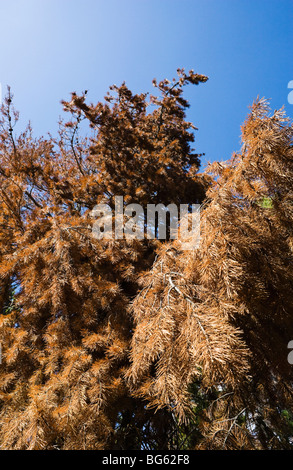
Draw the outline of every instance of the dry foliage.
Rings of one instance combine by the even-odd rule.
[[[105,103],[86,105],[86,93],[62,104],[73,118],[68,122],[60,122],[60,138],[34,139],[30,127],[16,138],[13,127],[19,116],[13,111],[10,90],[2,109],[0,140],[0,338],[3,354],[0,370],[0,448],[5,449],[165,449],[199,448],[204,449],[291,448],[292,369],[287,360],[287,342],[293,338],[292,314],[293,310],[292,258],[293,165],[292,126],[282,110],[270,115],[267,103],[260,99],[254,104],[242,130],[244,148],[227,163],[214,163],[205,175],[198,174],[200,156],[192,151],[193,126],[184,119],[188,104],[182,96],[184,84],[206,82],[207,77],[178,69],[178,80],[153,82],[161,96],[133,95],[124,83],[105,97]],[[97,203],[105,202],[112,206],[116,195],[124,195],[126,203],[202,203],[200,248],[183,252],[179,241],[162,243],[152,240],[133,240],[99,241],[92,237],[90,212]],[[90,124],[91,136],[80,138],[79,131],[82,120]]]
[[[163,247],[152,269],[141,278],[143,288],[132,304],[136,326],[131,348],[132,366],[127,373],[135,394],[146,398],[151,406],[157,408],[168,406],[183,420],[191,410],[195,415],[197,410],[192,407],[192,397],[188,392],[187,384],[198,383],[201,394],[207,398],[205,409],[201,409],[199,427],[203,437],[196,446],[206,449],[290,448],[292,430],[289,413],[292,408],[292,369],[287,360],[287,343],[293,336],[292,316],[293,312],[292,222],[293,210],[293,168],[292,125],[281,109],[270,116],[267,102],[259,99],[252,107],[251,112],[242,129],[243,147],[240,154],[235,154],[229,162],[212,164],[210,170],[216,176],[214,185],[208,192],[201,216],[201,244],[198,250],[181,252],[179,242]],[[268,209],[264,203],[267,199],[271,202]]]

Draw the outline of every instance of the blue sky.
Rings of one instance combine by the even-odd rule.
[[[57,121],[62,112],[60,100],[69,98],[71,91],[81,92],[87,88],[90,102],[102,100],[109,86],[114,83],[118,85],[123,81],[135,92],[153,91],[151,79],[173,78],[178,67],[184,67],[209,76],[209,82],[197,87],[188,87],[186,95],[191,105],[187,116],[198,128],[195,145],[197,151],[207,153],[202,162],[203,169],[208,161],[229,159],[232,153],[240,149],[240,127],[248,112],[248,107],[258,95],[270,98],[273,110],[284,105],[289,116],[293,117],[293,105],[288,103],[288,82],[293,79],[293,0],[0,0],[0,22],[1,56],[0,79],[4,93],[6,85],[10,85],[15,96],[15,104],[22,117],[19,129],[30,119],[36,135],[44,135],[49,131],[55,134],[57,130]]]

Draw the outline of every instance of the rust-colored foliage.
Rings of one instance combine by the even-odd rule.
[[[68,123],[60,122],[60,139],[34,139],[30,127],[17,138],[13,130],[19,116],[13,110],[10,89],[2,109],[0,144],[0,243],[1,311],[0,338],[3,356],[0,368],[1,409],[0,422],[0,446],[4,449],[67,449],[138,448],[153,440],[160,445],[166,440],[166,429],[170,429],[172,418],[168,412],[155,413],[145,411],[145,402],[132,396],[125,378],[129,365],[129,354],[133,325],[129,304],[138,292],[138,274],[151,267],[155,255],[156,241],[98,241],[92,235],[93,220],[89,213],[97,203],[105,202],[113,206],[115,196],[124,196],[125,203],[185,203],[192,199],[203,200],[209,178],[198,175],[199,157],[190,147],[193,140],[192,125],[185,120],[185,109],[188,104],[182,97],[183,86],[190,83],[206,82],[205,76],[178,70],[178,79],[170,83],[166,80],[155,85],[161,96],[148,100],[146,95],[133,95],[126,85],[112,87],[114,95],[107,95],[105,102],[94,105],[85,104],[86,92],[83,96],[72,95],[72,101],[62,103],[72,118]],[[83,119],[89,122],[93,134],[87,138],[79,137],[79,128]]]
[[[292,315],[293,311],[292,256],[293,166],[292,125],[281,110],[271,115],[264,99],[255,102],[242,129],[244,148],[227,163],[214,163],[204,175],[198,173],[200,156],[192,152],[192,125],[185,120],[186,102],[182,96],[183,85],[207,81],[205,76],[178,70],[178,80],[154,82],[162,96],[133,95],[126,85],[111,88],[116,94],[106,96],[105,103],[86,105],[86,93],[62,104],[72,117],[70,122],[60,124],[60,139],[34,139],[30,127],[16,139],[13,128],[18,116],[13,112],[10,91],[2,109],[0,141],[0,307],[0,337],[3,355],[0,370],[0,448],[5,449],[284,449],[291,448],[292,369],[287,360],[287,344],[293,337]],[[202,203],[200,247],[190,251],[182,251],[180,241],[162,242],[155,240],[98,240],[92,237],[90,212],[97,203],[104,202],[113,207],[116,195],[124,197],[126,203]],[[89,122],[92,134],[89,138],[79,137],[79,126],[84,119]]]
[[[270,117],[267,101],[259,100],[252,107],[251,112],[242,129],[243,147],[240,154],[235,154],[229,162],[212,164],[209,171],[218,177],[209,192],[202,210],[200,248],[191,252],[181,252],[177,242],[163,248],[152,269],[141,278],[143,288],[133,303],[133,313],[136,325],[131,348],[132,365],[127,374],[135,394],[148,400],[150,406],[157,408],[168,406],[182,419],[190,415],[196,423],[201,436],[193,445],[202,449],[291,449],[292,426],[291,421],[293,371],[287,360],[287,343],[293,336],[292,316],[293,312],[292,218],[293,214],[293,149],[292,145],[293,127],[282,111],[276,111]],[[188,392],[187,384],[197,384],[196,398],[203,397],[205,402],[201,409]],[[271,202],[269,210],[261,203],[269,197]]]

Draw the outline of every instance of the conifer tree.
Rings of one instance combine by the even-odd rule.
[[[17,137],[14,130],[19,115],[14,111],[10,89],[2,108],[0,140],[0,340],[2,347],[2,363],[0,367],[0,448],[5,449],[85,449],[166,447],[174,416],[168,411],[145,410],[146,401],[133,396],[126,379],[130,363],[130,345],[133,329],[133,319],[129,306],[138,291],[138,275],[152,266],[158,242],[150,240],[96,240],[92,235],[92,209],[102,201],[113,207],[115,196],[124,196],[125,203],[189,203],[203,200],[209,178],[198,175],[200,156],[191,149],[194,138],[193,127],[184,117],[188,104],[182,95],[184,84],[205,82],[207,77],[178,69],[178,78],[171,83],[167,80],[153,83],[162,96],[135,95],[125,85],[112,87],[113,95],[107,94],[104,104],[86,105],[86,92],[81,97],[73,93],[71,102],[63,102],[65,110],[71,113],[70,122],[60,122],[60,138],[34,138],[30,126]],[[82,121],[90,123],[91,135],[85,138],[79,131]]]
[[[287,346],[293,335],[292,317],[293,307],[292,221],[293,217],[293,125],[282,110],[270,114],[268,104],[264,99],[254,103],[242,130],[243,146],[241,152],[225,163],[215,163],[208,169],[215,175],[214,186],[208,191],[201,217],[201,244],[193,253],[181,251],[178,242],[164,246],[152,269],[141,277],[141,291],[132,304],[136,327],[132,339],[132,366],[127,375],[135,394],[148,400],[149,406],[157,408],[167,407],[175,413],[179,420],[190,419],[189,433],[181,433],[179,447],[187,444],[202,449],[292,449],[292,388],[293,370],[287,359]]]
[[[193,131],[184,114],[188,104],[182,96],[184,84],[206,82],[207,77],[178,69],[178,80],[153,82],[162,96],[135,95],[123,84],[105,97],[105,103],[86,104],[86,92],[62,104],[71,115],[70,122],[60,122],[60,138],[33,138],[31,126],[16,138],[14,128],[19,115],[13,110],[10,89],[2,110],[0,141],[0,339],[2,349],[2,363],[0,367],[0,448],[5,449],[292,449],[292,368],[287,359],[287,345],[293,338],[292,228],[293,204],[293,126],[282,109],[271,114],[266,100],[256,100],[242,128],[243,147],[230,161],[212,164],[204,175],[198,173],[200,156],[192,152]],[[183,250],[180,240],[98,240],[92,236],[92,209],[102,201],[113,208],[116,195],[123,196],[126,204],[173,203],[201,203],[201,243],[190,250]],[[79,131],[82,121],[89,123],[92,134],[84,138]]]

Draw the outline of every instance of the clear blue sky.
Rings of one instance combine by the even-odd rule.
[[[247,114],[249,106],[257,95],[271,98],[272,109],[284,105],[289,116],[293,117],[293,106],[288,103],[288,82],[293,79],[293,0],[0,0],[0,22],[1,56],[0,79],[3,89],[9,84],[15,96],[15,103],[21,114],[23,123],[30,119],[36,135],[45,134],[49,131],[56,134],[58,117],[62,114],[60,99],[68,99],[71,91],[80,92],[88,88],[90,101],[95,102],[102,99],[110,85],[114,83],[118,85],[124,80],[134,92],[152,91],[152,78],[173,78],[178,67],[193,68],[196,72],[208,75],[210,79],[206,84],[188,88],[187,95],[191,105],[187,117],[200,129],[196,134],[196,151],[207,153],[202,163],[204,168],[207,161],[224,160],[240,148],[240,126]]]

